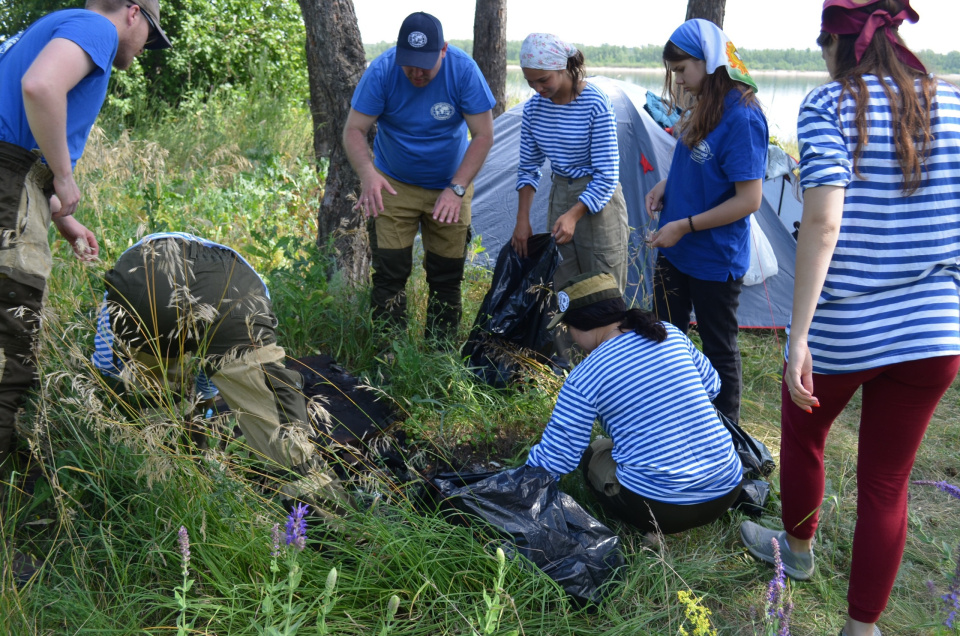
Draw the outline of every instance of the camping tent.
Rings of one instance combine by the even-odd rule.
[[[613,102],[617,119],[620,151],[620,179],[628,210],[628,219],[631,230],[629,280],[626,297],[641,302],[651,297],[655,254],[642,240],[646,232],[655,228],[655,222],[645,213],[644,200],[645,193],[667,174],[676,141],[654,121],[643,107],[647,98],[645,88],[605,77],[593,77],[589,80],[606,92]],[[475,180],[475,195],[472,206],[472,225],[480,240],[491,266],[500,250],[510,240],[515,223],[518,200],[516,186],[522,104],[509,109],[494,121],[495,142],[482,169]],[[744,287],[738,315],[741,327],[784,327],[789,320],[792,300],[795,241],[778,216],[779,209],[788,207],[772,196],[787,191],[771,185],[769,199],[766,187],[763,205],[753,218],[770,243],[777,260],[778,272],[756,285]],[[550,170],[548,161],[531,210],[531,222],[534,232],[546,232]]]

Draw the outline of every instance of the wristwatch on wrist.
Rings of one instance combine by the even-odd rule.
[[[451,189],[458,197],[462,198],[465,194],[466,188],[462,185],[451,183],[447,187]]]

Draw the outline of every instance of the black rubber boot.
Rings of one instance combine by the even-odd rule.
[[[371,301],[374,319],[386,323],[388,329],[404,329],[406,325],[406,283],[412,271],[412,247],[399,249],[381,249],[377,247],[375,223],[370,223],[369,228],[372,251],[372,284]]]
[[[455,343],[462,311],[461,296],[461,287],[463,279],[465,262],[463,258],[445,258],[427,251],[424,260],[424,267],[429,288],[429,297],[426,318],[426,330],[427,336],[447,345]]]

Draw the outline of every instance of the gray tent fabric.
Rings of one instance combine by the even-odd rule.
[[[652,292],[655,251],[645,245],[643,238],[657,223],[646,214],[643,197],[658,182],[667,176],[676,141],[645,112],[646,90],[623,81],[597,76],[587,79],[607,94],[613,103],[617,120],[620,152],[620,181],[627,207],[630,229],[630,261],[626,299],[648,307]],[[479,256],[479,262],[492,268],[502,247],[509,242],[515,225],[518,202],[516,187],[522,108],[520,104],[503,113],[494,122],[494,144],[482,169],[475,179],[475,194],[472,205],[472,225],[484,250]],[[754,218],[774,249],[778,264],[778,272],[757,285],[743,288],[738,316],[741,328],[786,327],[790,317],[794,276],[795,241],[778,216],[780,201],[768,201],[766,187],[764,202]],[[548,161],[542,169],[543,177],[534,199],[530,217],[534,233],[549,231],[546,225],[551,173]],[[771,192],[781,193],[779,188],[771,188]]]

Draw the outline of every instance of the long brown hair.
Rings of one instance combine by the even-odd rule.
[[[837,35],[836,59],[833,79],[841,84],[840,104],[848,94],[854,101],[857,141],[853,156],[853,172],[860,178],[859,163],[865,146],[869,141],[869,92],[863,75],[874,75],[881,79],[880,83],[889,103],[891,115],[891,130],[898,160],[903,173],[903,194],[911,195],[923,185],[923,170],[933,138],[930,127],[930,110],[933,97],[937,90],[937,80],[906,64],[899,59],[894,45],[879,28],[858,63],[855,54],[855,45],[858,35]],[[884,9],[894,16],[902,10],[904,4],[899,0],[885,0],[856,10],[868,13]],[[822,47],[829,45],[833,36],[822,32],[816,42]],[[899,44],[904,43],[895,29],[893,33]],[[895,87],[882,78],[890,78]],[[915,85],[919,79],[919,93]]]
[[[714,73],[706,75],[700,87],[696,98],[692,99],[681,93],[681,89],[673,84],[669,63],[697,59],[670,41],[664,47],[662,56],[666,70],[666,75],[662,97],[670,110],[677,105],[684,111],[679,124],[680,138],[690,148],[694,148],[718,125],[724,113],[724,105],[727,94],[734,88],[741,92],[740,104],[760,108],[752,88],[731,78],[724,67],[717,68]]]

